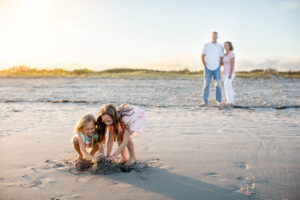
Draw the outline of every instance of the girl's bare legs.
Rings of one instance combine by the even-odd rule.
[[[94,156],[95,153],[99,150],[99,146],[96,144],[98,143],[94,144],[94,145],[90,153],[90,155]]]
[[[73,136],[71,141],[73,146],[73,147],[78,154],[78,156],[76,160],[75,161],[81,160],[83,157],[83,155],[80,149],[79,142],[77,136],[75,136],[77,135]]]
[[[127,147],[129,152],[130,157],[127,163],[126,164],[130,165],[135,163],[137,160],[135,156],[134,145],[132,140],[131,139],[130,137],[128,144],[127,143]]]
[[[121,159],[119,163],[122,163],[120,164],[127,162],[128,161],[126,155],[126,149],[124,148],[121,153],[122,158]],[[120,146],[122,142],[121,140],[118,140],[118,145]]]
[[[136,160],[134,149],[134,146],[132,140],[131,140],[129,131],[125,129],[124,134],[125,135],[121,138],[118,138],[118,142],[119,146],[118,148],[113,155],[119,155],[121,153],[123,157],[124,147],[125,149],[126,145],[129,151],[130,157],[127,163],[125,164],[129,165],[133,164],[137,161]],[[120,141],[122,142],[119,142]]]

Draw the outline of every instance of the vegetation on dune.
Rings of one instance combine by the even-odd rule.
[[[73,70],[73,71],[58,68],[52,69],[43,69],[29,68],[31,67],[21,65],[13,67],[0,71],[0,77],[174,77],[181,76],[194,77],[198,77],[203,75],[203,71],[196,71],[192,72],[187,69],[181,70],[162,71],[160,70],[139,69],[121,68],[117,68],[100,71],[94,71],[86,68]],[[288,78],[300,78],[300,71],[278,71],[274,69],[269,69],[265,70],[259,69],[249,71],[239,71],[235,73],[239,77],[265,77],[278,76]]]

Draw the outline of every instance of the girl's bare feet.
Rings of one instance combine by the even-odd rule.
[[[123,156],[119,162],[119,164],[124,164],[128,162],[127,158],[123,158]]]
[[[77,158],[73,160],[73,162],[77,162],[83,159],[81,156],[78,156]]]
[[[129,161],[124,164],[126,165],[131,165],[136,164],[137,160],[135,158],[131,158],[128,160]]]

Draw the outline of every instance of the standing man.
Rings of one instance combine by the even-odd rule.
[[[215,82],[216,90],[216,102],[219,107],[221,104],[221,78],[220,69],[222,61],[222,59],[224,56],[224,50],[222,46],[218,42],[217,44],[218,33],[216,32],[212,32],[211,41],[211,42],[205,44],[204,47],[202,54],[202,62],[205,68],[204,72],[205,82],[204,80],[203,95],[203,102],[201,105],[205,106],[208,102],[209,92],[209,88],[211,80],[211,77],[213,77],[216,83]]]

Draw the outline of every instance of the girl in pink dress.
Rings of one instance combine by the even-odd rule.
[[[101,107],[98,114],[97,125],[97,130],[99,137],[100,142],[104,142],[106,132],[108,131],[109,136],[107,144],[107,156],[115,161],[117,156],[120,154],[122,155],[121,163],[125,162],[130,165],[135,163],[137,159],[136,160],[134,149],[134,145],[130,136],[142,132],[146,122],[146,114],[144,110],[136,106],[124,104],[117,108],[111,104],[106,104]],[[115,152],[111,154],[113,142],[117,140],[119,146]],[[128,161],[126,157],[125,146],[128,149],[130,157]]]
[[[223,60],[224,67],[223,72],[223,77],[225,92],[227,99],[227,105],[233,105],[234,103],[234,94],[232,84],[233,80],[235,76],[234,63],[235,65],[235,56],[233,52],[233,47],[231,42],[228,41],[224,43],[225,54]]]

